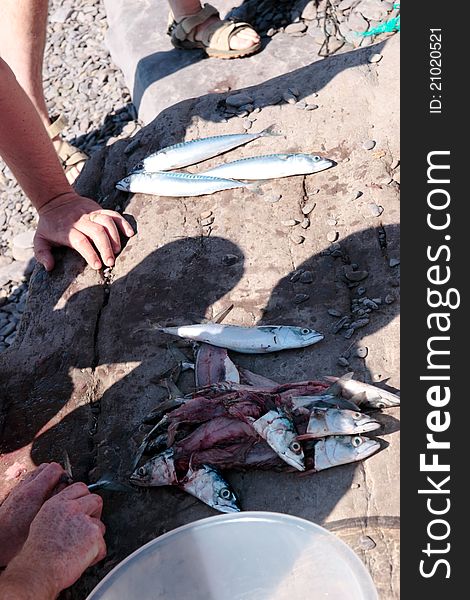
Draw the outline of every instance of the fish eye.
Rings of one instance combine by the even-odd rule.
[[[144,476],[146,475],[146,471],[145,467],[141,467],[137,470],[137,474],[140,476]]]
[[[355,447],[357,447],[361,445],[362,441],[361,437],[357,436],[353,438],[352,439],[352,445]]]
[[[361,413],[357,412],[353,414],[353,419],[357,419],[356,420],[361,418],[362,414],[361,416]]]
[[[307,328],[303,328],[301,331],[302,336],[303,335],[306,335],[312,332],[311,331],[311,330]]]
[[[291,451],[297,454],[299,454],[301,451],[301,446],[299,442],[295,441],[293,441],[290,445],[289,447]]]
[[[314,157],[313,155],[313,160],[317,162],[322,159],[321,158],[321,157],[317,155],[315,155]]]
[[[385,404],[382,402],[377,402],[375,406],[377,407],[375,408],[381,409],[385,408]]]
[[[144,164],[143,162],[139,162],[135,167],[135,170],[143,170],[144,168]]]
[[[227,488],[223,488],[220,492],[219,494],[222,499],[227,500],[231,499],[232,495],[232,492]]]

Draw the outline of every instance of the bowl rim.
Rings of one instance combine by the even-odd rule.
[[[214,525],[218,523],[242,522],[288,522],[302,529],[313,531],[326,537],[338,550],[338,555],[345,554],[352,563],[352,568],[361,576],[363,584],[372,597],[374,592],[377,600],[379,598],[376,586],[367,568],[355,552],[335,534],[324,527],[307,519],[286,513],[271,511],[242,511],[237,513],[220,514],[202,518],[172,529],[154,538],[135,550],[116,565],[96,586],[87,597],[86,600],[93,600],[95,594],[99,592],[102,587],[106,586],[108,582],[116,572],[129,563],[151,546],[157,546],[166,539],[177,536],[186,530]]]

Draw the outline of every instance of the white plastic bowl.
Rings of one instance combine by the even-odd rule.
[[[206,518],[175,529],[151,541],[125,559],[110,572],[89,595],[87,600],[302,600],[311,599],[346,600],[377,600],[378,596],[371,578],[361,561],[342,541],[321,527],[303,519],[279,513],[263,512],[243,512]]]

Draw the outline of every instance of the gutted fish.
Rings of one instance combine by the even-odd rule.
[[[380,449],[380,444],[378,441],[360,436],[333,436],[318,440],[315,444],[314,449],[314,471],[318,471],[337,466],[362,460],[368,457]]]
[[[327,437],[333,435],[350,435],[363,433],[373,431],[381,427],[380,423],[370,417],[369,415],[349,410],[341,410],[334,408],[315,408],[311,411],[305,434],[297,437],[298,440],[302,440]]]
[[[231,350],[244,353],[267,353],[281,350],[305,347],[316,343],[322,340],[324,336],[312,329],[292,326],[269,326],[247,327],[209,323],[172,327],[159,328],[159,331],[184,338],[203,342]]]
[[[272,132],[271,127],[263,131],[256,133],[232,134],[215,136],[179,143],[162,149],[157,152],[150,155],[137,165],[135,170],[144,170],[149,172],[164,171],[171,169],[176,169],[188,166],[216,156],[261,137],[278,135]]]
[[[215,177],[249,180],[263,180],[298,175],[310,174],[322,171],[335,165],[333,161],[316,155],[302,154],[272,154],[268,155],[251,157],[219,165],[203,172],[204,175],[209,175]]]
[[[177,485],[186,492],[192,495],[211,507],[223,513],[230,513],[239,512],[240,510],[236,496],[228,484],[217,470],[210,466],[206,465],[202,465],[194,470],[190,467],[184,479]]]
[[[172,197],[192,197],[212,194],[219,191],[238,188],[249,188],[253,185],[232,180],[187,173],[159,172],[146,172],[142,171],[131,174],[116,183],[116,188],[122,191]]]
[[[328,391],[331,393],[337,393],[350,400],[360,407],[375,408],[379,409],[396,406],[400,405],[400,396],[369,384],[354,380],[353,377],[354,373],[350,372],[340,378],[328,376],[324,378],[333,384]]]
[[[359,411],[358,406],[346,399],[341,397],[329,394],[320,394],[312,396],[308,395],[304,396],[291,396],[291,402],[290,406],[292,411],[297,411],[302,409],[311,410],[315,408],[334,408],[355,411]]]
[[[301,471],[305,470],[304,458],[304,454],[301,446],[297,439],[298,434],[293,423],[284,413],[279,410],[271,410],[257,420],[250,421],[254,429],[283,460],[288,464]]]
[[[210,344],[202,343],[197,350],[195,366],[195,381],[198,388],[224,381],[236,383],[240,383],[240,375],[235,365],[228,355],[227,350]]]

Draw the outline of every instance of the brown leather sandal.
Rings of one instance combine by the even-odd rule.
[[[203,31],[201,40],[195,40],[194,29],[212,16],[219,16],[218,9],[206,3],[202,9],[196,14],[182,18],[179,22],[175,21],[172,13],[170,13],[168,33],[174,46],[180,49],[203,49],[209,57],[228,59],[245,57],[253,54],[261,48],[261,41],[245,49],[230,49],[230,40],[243,29],[254,29],[247,23],[228,20],[220,20],[210,25]]]
[[[77,148],[66,141],[62,139],[55,143],[56,151],[59,157],[67,179],[71,185],[75,182],[84,166],[88,156]],[[51,139],[56,138],[67,125],[67,120],[61,115],[52,121],[50,126],[46,129]]]

